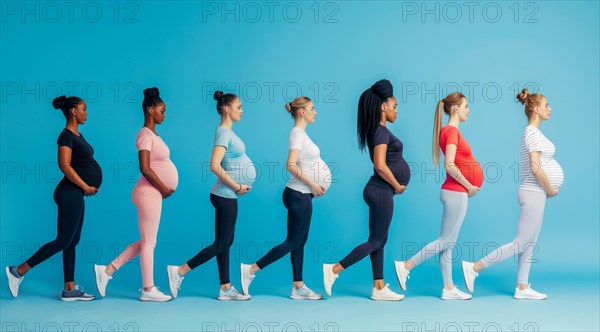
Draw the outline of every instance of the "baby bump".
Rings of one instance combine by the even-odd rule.
[[[564,181],[564,173],[562,168],[559,163],[554,160],[550,160],[548,161],[542,162],[542,168],[548,179],[553,188],[560,188]]]
[[[151,168],[163,183],[166,186],[174,190],[178,187],[178,172],[176,166],[169,160],[164,160],[162,161],[156,161],[151,164]]]
[[[237,182],[247,185],[251,185],[255,182],[257,175],[255,166],[251,160],[246,156],[244,156],[232,164],[234,167],[229,175]]]
[[[308,171],[305,172],[308,174],[312,174],[312,180],[324,186],[326,190],[330,187],[332,180],[332,175],[330,170],[327,164],[321,159],[310,167]]]

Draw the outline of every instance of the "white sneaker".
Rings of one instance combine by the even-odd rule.
[[[218,300],[225,301],[231,300],[242,301],[248,300],[252,297],[250,295],[246,295],[239,293],[232,285],[230,288],[224,291],[225,290],[220,290],[219,293]]]
[[[178,272],[178,266],[168,265],[167,268],[169,283],[171,295],[174,299],[177,298],[178,292],[181,286],[182,281],[184,277],[179,275]]]
[[[328,296],[331,296],[332,285],[339,276],[340,275],[333,273],[333,268],[334,264],[323,264],[324,285],[325,289],[326,292]]]
[[[107,275],[106,272],[106,266],[102,265],[96,265],[95,263],[94,268],[97,289],[101,297],[105,297],[106,288],[108,283],[112,278],[112,276]]]
[[[241,282],[243,294],[248,295],[249,293],[249,287],[255,276],[255,275],[250,272],[251,265],[249,265],[241,263],[240,272],[241,270]]]
[[[406,289],[406,282],[410,277],[409,278],[410,271],[408,271],[405,267],[405,262],[403,261],[394,261],[394,262],[397,278],[399,282],[401,289],[405,291]]]
[[[23,280],[25,276],[21,276],[20,278],[14,276],[12,272],[11,273],[11,267],[8,266],[5,269],[8,280],[8,285],[12,296],[16,298],[18,296],[18,292],[20,284]],[[14,269],[16,269],[16,267],[12,267]]]
[[[452,290],[448,290],[445,288],[443,289],[441,299],[444,300],[470,300],[472,297],[472,295],[461,291],[456,287],[455,286]]]
[[[303,287],[297,288],[293,287],[292,292],[290,296],[291,299],[300,300],[304,299],[311,300],[320,300],[324,297],[320,294],[316,293],[310,289],[305,285],[301,286]]]
[[[465,261],[462,261],[462,267],[464,279],[467,289],[470,293],[474,291],[474,282],[478,275],[479,274],[474,271],[474,263],[469,262]]]
[[[372,292],[371,299],[373,300],[394,301],[398,301],[402,300],[405,296],[394,292],[388,288],[389,284],[387,284],[380,290],[376,290],[378,289],[374,287]]]
[[[514,298],[516,299],[533,300],[543,300],[547,298],[547,294],[537,292],[531,288],[529,283],[529,287],[525,289],[521,290],[517,287],[515,290]]]
[[[161,292],[157,287],[153,286],[150,290],[151,291],[146,291],[143,289],[141,289],[141,294],[140,301],[157,302],[164,302],[169,301],[173,298],[172,297]]]

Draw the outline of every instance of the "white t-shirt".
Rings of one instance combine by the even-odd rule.
[[[299,157],[297,163],[304,175],[315,182],[323,185],[327,190],[329,187],[332,179],[330,170],[325,162],[320,157],[320,150],[316,144],[311,140],[304,130],[297,127],[295,127],[290,131],[288,145],[290,150],[295,149],[300,151]],[[292,175],[287,184],[287,187],[305,194],[312,193],[311,189],[305,184]]]
[[[547,139],[539,129],[533,126],[527,126],[522,137],[520,151],[520,164],[521,182],[520,189],[524,189],[536,191],[546,191],[537,181],[531,169],[529,154],[532,152],[540,152],[540,156],[541,168],[544,172],[553,188],[558,188],[563,184],[564,178],[563,170],[559,164],[554,158],[555,150],[554,144],[548,139]]]

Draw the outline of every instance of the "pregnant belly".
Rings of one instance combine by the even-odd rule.
[[[462,165],[457,165],[459,169],[465,178],[474,186],[481,187],[484,181],[484,177],[482,168],[476,160],[472,160],[472,161],[461,164]]]
[[[162,182],[169,188],[175,190],[178,185],[178,173],[177,169],[170,159],[165,161],[158,161],[152,162],[150,166],[151,168]]]
[[[542,161],[542,168],[548,179],[553,188],[560,188],[564,181],[564,173],[562,167],[554,160],[550,160],[546,161]]]
[[[392,172],[396,180],[402,185],[407,186],[410,181],[411,174],[410,173],[410,168],[408,164],[404,161],[402,162],[392,164],[388,164],[388,166]]]
[[[321,159],[311,165],[302,165],[301,168],[303,174],[307,175],[311,180],[324,186],[326,190],[330,187],[332,180],[332,175],[330,170],[327,164]]]
[[[79,163],[78,165],[74,165],[73,168],[82,180],[89,186],[100,188],[103,179],[101,167],[95,160],[92,159],[87,161]]]
[[[237,160],[231,162],[229,166],[231,167],[227,172],[229,176],[233,178],[237,182],[246,185],[251,185],[255,182],[257,174],[255,167],[251,160],[246,156],[238,158]]]

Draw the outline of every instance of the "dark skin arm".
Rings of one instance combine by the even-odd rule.
[[[99,190],[86,184],[72,167],[71,165],[72,155],[72,149],[65,146],[61,146],[58,150],[58,162],[60,170],[64,173],[65,177],[83,190],[85,196],[90,196],[95,195]]]
[[[171,188],[168,188],[159,178],[156,174],[150,167],[150,151],[146,150],[140,150],[138,154],[139,160],[140,170],[145,179],[149,181],[161,194],[164,199],[170,196],[176,191]]]

